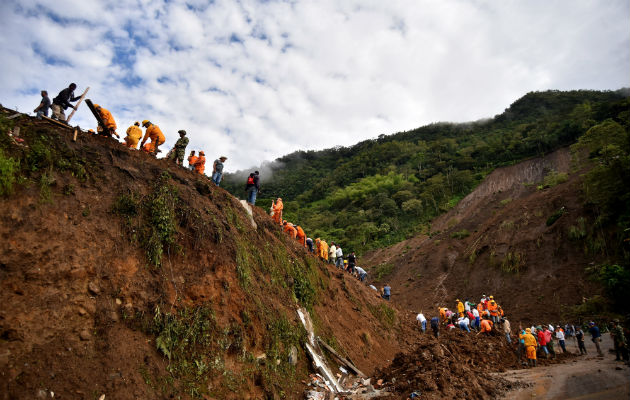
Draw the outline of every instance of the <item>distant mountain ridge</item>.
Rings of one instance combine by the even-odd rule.
[[[435,123],[412,130],[363,141],[349,147],[336,147],[320,151],[298,151],[261,166],[263,188],[258,205],[267,209],[272,198],[283,197],[286,219],[303,226],[310,236],[319,236],[345,244],[346,248],[361,251],[393,244],[414,234],[428,230],[431,219],[451,208],[481,182],[484,176],[499,166],[511,165],[522,160],[546,154],[573,143],[591,127],[609,118],[624,124],[623,112],[628,110],[627,89],[615,91],[557,91],[531,92],[514,102],[502,113],[488,120],[466,123]],[[227,174],[223,186],[237,196],[243,197],[244,173]]]

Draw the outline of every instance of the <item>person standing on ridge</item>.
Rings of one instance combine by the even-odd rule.
[[[75,83],[71,83],[68,88],[62,90],[53,100],[51,110],[52,108],[52,118],[61,121],[65,122],[66,120],[65,114],[64,110],[68,108],[77,109],[69,102],[74,102],[80,99],[80,97],[74,97],[74,91],[77,87]]]
[[[273,219],[278,225],[282,225],[283,204],[282,199],[283,198],[278,197],[275,202],[273,206]]]
[[[336,265],[336,246],[334,242],[331,242],[331,245],[328,252],[329,256],[329,263],[335,265]]]
[[[309,252],[312,253],[314,252],[314,246],[313,239],[309,237],[307,237],[305,242]]]
[[[254,179],[254,173],[250,173],[248,177],[247,178],[245,188],[246,196],[247,200],[246,201],[250,204],[252,204],[250,200],[251,196],[252,195],[249,194],[255,190]]]
[[[196,172],[202,175],[204,174],[205,168],[205,161],[206,161],[205,157],[205,153],[202,151],[200,151],[196,161],[195,162],[194,167]]]
[[[228,157],[222,156],[217,159],[213,162],[212,181],[218,186],[219,186],[222,179],[224,166],[224,162],[228,159],[226,158]]]
[[[328,253],[329,247],[327,242],[323,239],[321,239],[320,242],[321,254],[320,256],[324,262],[328,263]]]
[[[257,194],[260,190],[260,178],[259,171],[255,171],[253,174],[249,174],[252,179],[250,187],[250,182],[249,177],[246,186],[247,198],[247,202],[251,204],[251,205],[255,205]]]
[[[174,161],[176,165],[183,166],[185,156],[185,152],[186,148],[189,143],[189,138],[186,137],[186,130],[178,130],[180,137],[176,142],[172,150],[171,150],[169,159]]]
[[[140,124],[137,120],[134,124],[129,127],[126,131],[127,136],[124,138],[125,146],[130,147],[128,148],[136,149],[139,141],[142,137],[142,131],[140,127]]]
[[[296,235],[296,239],[302,246],[306,247],[306,236],[304,230],[299,225],[295,227],[297,233]]]
[[[48,117],[48,113],[50,108],[52,104],[47,92],[48,91],[42,90],[41,93],[42,99],[39,105],[33,112],[37,113],[36,114],[37,119],[41,119],[42,115],[46,117]]]
[[[348,257],[348,272],[353,273],[354,273],[354,269],[356,264],[356,258],[355,253],[353,250]]]
[[[164,143],[165,139],[164,135],[158,126],[153,124],[147,120],[142,120],[142,126],[146,128],[145,134],[140,144],[141,149],[146,152],[155,156],[159,153],[158,147]],[[151,141],[145,145],[145,143],[150,137]]]
[[[342,249],[340,245],[337,245],[336,256],[336,266],[339,268],[343,269],[343,253]]]
[[[189,168],[192,171],[194,171],[195,167],[194,166],[198,158],[199,157],[195,155],[195,151],[193,150],[192,149],[188,158]]]

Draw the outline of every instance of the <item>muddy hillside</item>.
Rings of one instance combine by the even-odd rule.
[[[280,230],[260,208],[254,207],[251,215],[239,201],[205,177],[122,145],[114,140],[79,131],[74,142],[74,130],[5,110],[0,110],[0,152],[2,164],[2,190],[0,200],[0,399],[33,399],[53,393],[56,399],[96,399],[105,394],[108,399],[211,398],[301,398],[311,368],[303,346],[307,334],[295,313],[300,306],[310,311],[317,336],[368,375],[389,362],[397,352],[412,349],[417,333],[401,322],[395,306],[379,298],[376,292],[333,267],[321,263]]]
[[[594,217],[583,206],[581,173],[571,170],[571,154],[567,147],[545,156],[495,170],[471,193],[459,202],[455,207],[432,222],[431,232],[373,252],[362,259],[369,266],[372,278],[382,283],[389,282],[393,289],[395,301],[412,311],[424,310],[425,314],[436,315],[438,305],[455,309],[455,299],[478,301],[482,294],[493,295],[511,319],[522,322],[555,321],[571,317],[576,306],[602,293],[601,287],[587,276],[586,267],[602,259],[602,240],[592,228]]]

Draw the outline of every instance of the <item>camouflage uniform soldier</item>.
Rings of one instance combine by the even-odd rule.
[[[178,132],[180,135],[180,139],[178,139],[169,155],[169,159],[174,160],[177,165],[183,165],[185,155],[185,151],[188,144],[189,140],[186,136],[186,130],[179,130]]]
[[[619,324],[619,320],[615,319],[612,324],[612,328],[610,334],[613,339],[614,343],[614,347],[616,354],[616,360],[620,362],[622,360],[628,362],[628,352],[626,339],[623,330],[622,326]]]

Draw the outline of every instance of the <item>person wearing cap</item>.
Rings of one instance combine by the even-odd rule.
[[[74,97],[74,91],[77,86],[75,83],[71,83],[68,88],[63,89],[53,100],[51,108],[52,110],[52,118],[61,121],[66,121],[64,110],[68,108],[72,108],[76,110],[76,107],[69,103],[74,102],[80,99],[80,97]]]
[[[179,130],[178,132],[180,136],[170,153],[169,159],[174,161],[176,165],[183,166],[183,163],[185,155],[185,151],[188,144],[189,140],[186,136],[186,130]]]
[[[599,329],[596,324],[592,321],[590,322],[589,323],[589,331],[591,334],[592,339],[591,339],[595,345],[599,356],[603,356],[603,354],[600,347],[601,338],[601,334]]]
[[[627,362],[629,358],[626,339],[622,327],[619,323],[619,319],[615,319],[612,323],[612,327],[610,331],[610,335],[613,340],[616,357],[615,361],[622,361],[622,359]]]
[[[130,148],[137,149],[138,143],[142,136],[142,131],[140,127],[140,124],[137,120],[134,124],[129,127],[126,131],[127,136],[124,138],[125,146]]]
[[[222,156],[217,159],[213,162],[212,181],[218,186],[219,186],[222,179],[224,166],[224,162],[228,159],[226,158],[228,157]]]
[[[97,128],[97,134],[109,137],[113,136],[120,137],[116,132],[117,126],[115,121],[111,113],[106,109],[102,107],[98,104],[94,104],[94,108],[98,113],[102,121],[103,125],[99,124]]]
[[[158,126],[153,124],[147,120],[142,120],[142,126],[146,128],[145,134],[140,145],[142,150],[155,156],[159,152],[158,147],[164,143],[165,139],[164,135]],[[145,145],[145,143],[150,137],[151,141]]]

